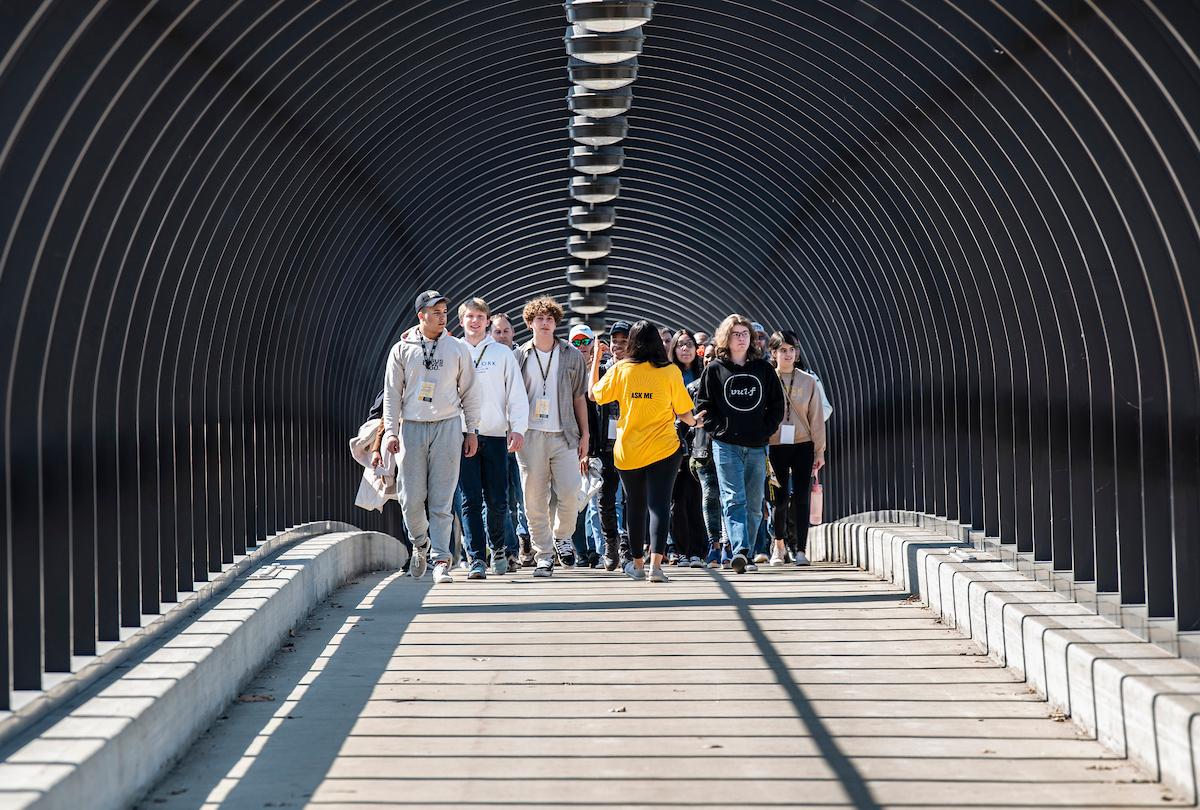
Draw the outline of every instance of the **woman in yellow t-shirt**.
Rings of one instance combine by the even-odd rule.
[[[702,421],[704,413],[693,415],[694,404],[683,383],[681,372],[668,359],[660,333],[654,324],[642,319],[629,332],[626,359],[616,363],[601,377],[600,358],[608,348],[601,343],[593,354],[591,369],[591,396],[598,405],[617,401],[620,407],[614,458],[626,495],[626,513],[632,561],[623,566],[625,574],[635,580],[645,579],[644,560],[645,541],[649,536],[651,561],[650,582],[664,582],[668,580],[661,567],[669,528],[671,493],[680,465],[680,446],[675,424],[677,418],[690,426]]]

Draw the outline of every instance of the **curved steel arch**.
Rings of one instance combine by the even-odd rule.
[[[456,300],[479,293],[507,313],[542,291],[566,298],[567,80],[561,7],[517,0],[398,3],[387,0],[210,4],[41,1],[0,5],[0,338],[3,377],[0,506],[6,546],[0,557],[0,702],[118,635],[270,533],[304,520],[331,518],[381,526],[350,507],[356,474],[343,449],[378,388],[382,361],[417,291],[434,285]],[[833,515],[900,508],[958,519],[1186,631],[1199,631],[1200,361],[1196,331],[1200,246],[1200,9],[1193,0],[928,0],[683,0],[661,1],[646,26],[610,255],[607,316],[710,329],[731,310],[796,331],[834,398],[827,505]]]

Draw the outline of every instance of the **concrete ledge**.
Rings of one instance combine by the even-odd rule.
[[[13,694],[14,711],[0,713],[0,746],[6,747],[34,726],[44,717],[61,708],[124,662],[132,659],[152,643],[180,626],[226,589],[243,573],[284,548],[314,536],[343,531],[358,531],[353,525],[334,521],[320,521],[300,525],[271,536],[239,557],[205,583],[197,583],[196,591],[180,593],[181,601],[177,603],[163,603],[161,614],[143,615],[141,627],[122,629],[123,639],[118,642],[99,642],[97,656],[78,656],[73,658],[73,670],[70,674],[48,673],[43,674],[44,691],[18,691]]]
[[[817,527],[809,533],[810,558],[856,564],[917,594],[949,626],[969,637],[1001,665],[1011,669],[1047,700],[1051,712],[1061,712],[1118,754],[1128,758],[1176,792],[1200,803],[1200,667],[1174,656],[1041,583],[1032,580],[998,558],[966,548],[954,523],[940,536],[921,526],[879,522],[877,512]]]
[[[0,808],[124,808],[144,792],[217,717],[255,673],[270,659],[290,630],[318,603],[350,578],[369,571],[397,569],[405,563],[407,551],[395,538],[378,533],[353,530],[325,534],[298,542],[254,568],[241,572],[212,607],[118,676],[97,684],[94,691],[46,722],[34,739],[13,743],[14,749],[0,765]]]

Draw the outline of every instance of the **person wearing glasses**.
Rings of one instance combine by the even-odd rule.
[[[801,369],[805,364],[799,352],[797,335],[789,329],[772,334],[769,344],[778,376],[785,392],[785,411],[782,423],[770,440],[769,457],[779,483],[775,496],[773,524],[774,545],[770,565],[783,565],[789,550],[794,555],[796,566],[809,565],[806,555],[810,513],[811,479],[823,466],[826,440],[823,406],[816,378]]]
[[[435,584],[453,582],[450,572],[451,559],[452,505],[459,478],[460,459],[476,455],[481,406],[471,354],[466,344],[447,332],[447,298],[434,290],[427,290],[416,297],[415,307],[419,323],[404,333],[390,351],[386,369],[383,407],[384,443],[388,451],[398,456],[403,512],[414,549],[409,573],[416,578],[423,576],[432,557]]]
[[[693,414],[693,402],[685,387],[679,369],[669,361],[658,328],[642,319],[629,330],[627,357],[613,366],[601,378],[599,354],[593,356],[590,375],[592,397],[599,405],[614,401],[620,402],[620,414],[614,460],[626,493],[626,510],[631,560],[622,567],[626,575],[635,580],[645,580],[645,549],[650,546],[650,582],[667,582],[668,578],[661,568],[669,527],[671,492],[680,467],[680,442],[674,427],[677,419],[688,425],[703,424],[704,412]]]
[[[733,553],[731,567],[739,574],[757,569],[749,557],[763,517],[761,509],[766,478],[767,444],[784,417],[784,393],[774,369],[762,356],[755,341],[753,323],[743,316],[735,314],[727,317],[717,329],[715,337],[715,358],[703,371],[698,389],[697,408],[707,412],[706,427],[712,437],[712,453],[720,489],[725,531]]]
[[[464,330],[464,341],[469,348],[480,399],[479,452],[461,462],[459,482],[463,505],[462,517],[464,544],[470,562],[468,579],[486,579],[486,554],[491,549],[493,572],[499,576],[508,572],[509,560],[506,544],[506,523],[508,511],[508,457],[521,448],[528,423],[528,402],[518,363],[513,352],[487,335],[490,310],[482,298],[472,298],[459,307],[458,315]],[[484,519],[486,503],[486,527]]]
[[[581,483],[581,471],[586,463],[589,440],[586,369],[582,354],[567,342],[557,338],[555,332],[564,314],[561,306],[549,295],[528,301],[523,310],[524,321],[533,333],[532,339],[514,350],[521,367],[529,406],[529,426],[523,447],[517,454],[521,472],[531,541],[536,560],[534,577],[550,577],[553,572],[553,561],[556,554],[564,566],[574,566],[575,558],[572,540],[577,520],[576,495]],[[551,493],[560,493],[555,502],[553,521],[551,517]]]
[[[681,421],[678,425],[682,449],[681,464],[673,487],[671,505],[671,532],[679,557],[677,565],[698,568],[704,567],[712,538],[705,527],[705,518],[702,507],[702,493],[699,480],[691,468],[692,430]],[[691,392],[693,383],[698,383],[703,367],[697,353],[697,347],[692,335],[684,329],[672,334],[668,356],[680,371],[685,386]]]

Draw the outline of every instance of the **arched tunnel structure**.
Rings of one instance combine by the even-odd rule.
[[[314,2],[0,1],[0,516],[5,546],[0,558],[0,702],[122,633],[271,533],[307,520],[336,519],[376,526],[352,505],[359,472],[345,449],[379,388],[386,350],[411,321],[414,294],[435,287],[456,302],[477,294],[511,315],[538,292],[566,298],[569,119],[562,5],[528,0],[318,0]],[[1196,327],[1200,291],[1200,7],[1184,0],[660,0],[645,31],[613,239],[606,315],[709,330],[731,311],[797,333],[836,406],[830,432],[827,517],[888,509],[947,516],[1191,632],[1200,631],[1200,387]]]

